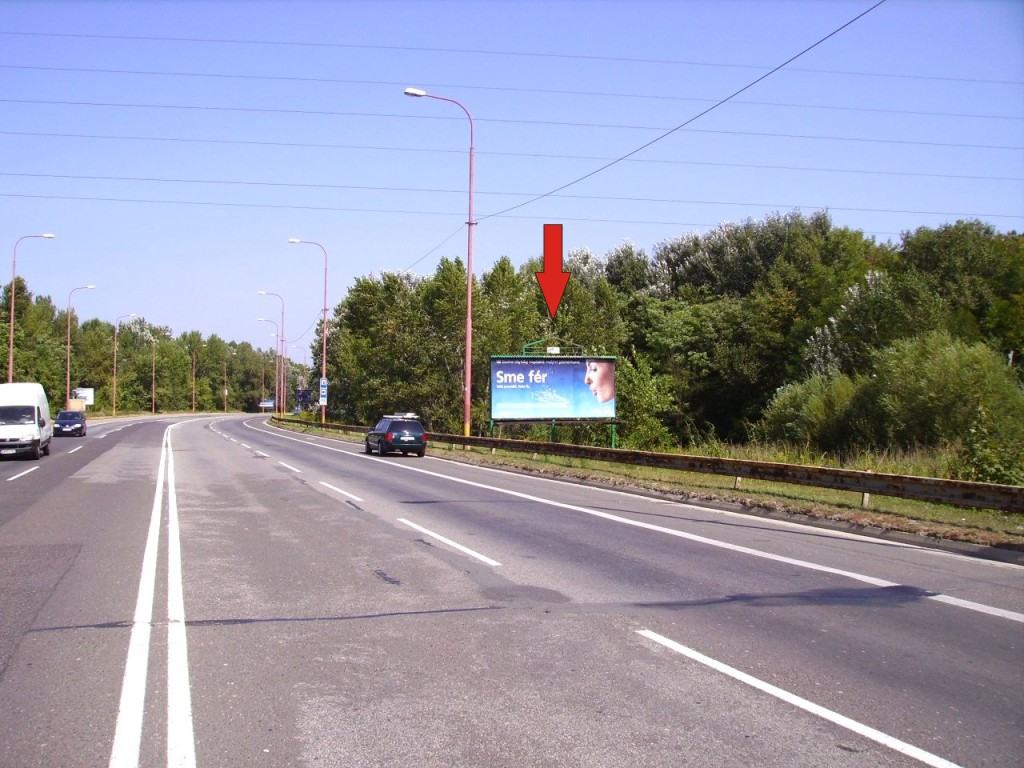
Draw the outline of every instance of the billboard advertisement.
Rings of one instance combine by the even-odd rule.
[[[491,419],[495,421],[531,421],[596,419],[607,420],[616,418],[615,389],[615,357],[505,356],[491,357],[490,383],[491,387]]]

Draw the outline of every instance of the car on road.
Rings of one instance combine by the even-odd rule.
[[[80,411],[59,411],[54,426],[54,434],[57,436],[66,436],[70,435],[85,436],[87,431],[85,413]]]
[[[428,440],[426,433],[417,415],[413,413],[384,415],[366,434],[365,443],[365,454],[373,453],[375,449],[380,456],[397,451],[405,455],[413,453],[420,457],[425,455]]]

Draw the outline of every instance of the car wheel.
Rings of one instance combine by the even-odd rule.
[[[383,439],[378,442],[378,456],[384,456],[386,453],[385,445],[385,441]]]
[[[425,453],[425,449],[417,451],[416,455],[421,458],[424,457]]]
[[[46,456],[50,456],[50,444],[48,441],[45,446],[42,447],[42,454]]]
[[[370,445],[368,438],[365,442],[364,452],[367,454],[372,454],[372,449]]]

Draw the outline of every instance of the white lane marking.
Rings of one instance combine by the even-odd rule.
[[[239,443],[240,446],[248,450],[251,450],[251,446],[248,445],[244,443]]]
[[[301,473],[301,470],[282,461],[277,462],[282,466],[296,473]]]
[[[164,488],[167,444],[165,439],[162,444],[149,529],[145,546],[137,599],[131,631],[112,750],[109,764],[110,768],[134,768],[138,766],[142,732],[155,584],[158,547]]]
[[[496,566],[500,566],[500,563],[473,550],[427,529],[404,518],[399,518],[398,522],[402,523],[420,532],[454,548],[479,560],[489,565]]]
[[[72,454],[82,449],[84,447],[80,445],[68,451],[68,454]]]
[[[320,481],[320,484],[338,493],[348,497],[356,501],[361,502],[363,501],[363,499],[355,495],[334,486],[324,481]]]
[[[169,428],[166,439],[168,448],[168,579],[167,696],[168,715],[167,722],[167,765],[179,768],[195,768],[196,757],[189,674],[181,554],[180,532],[175,479],[173,450]]]
[[[254,453],[258,456],[269,458],[269,454],[265,453],[261,451],[258,450]]]
[[[147,676],[157,572],[157,564],[165,482],[168,487],[168,691],[167,749],[168,765],[190,768],[196,764],[187,660],[178,520],[173,457],[170,435],[175,423],[166,428],[162,442],[156,489],[144,553],[137,600],[131,631],[113,744],[109,764],[111,768],[135,768],[139,765],[147,682]]]
[[[442,474],[396,462],[389,465],[401,469],[426,474],[439,478],[547,505],[579,512],[621,524],[661,533],[723,549],[810,570],[836,575],[880,587],[899,587],[904,585],[858,573],[835,568],[717,540],[641,521],[633,520],[609,513],[569,504]],[[937,593],[929,593],[921,596],[925,598],[1013,621],[1024,623],[1024,614],[947,596]]]
[[[936,768],[957,768],[956,764],[912,745],[761,680],[691,649],[650,630],[637,630],[637,634],[645,637],[669,649],[734,679],[880,744]]]
[[[10,482],[25,476],[38,469],[38,465],[31,468],[13,476],[6,479],[6,482]]]
[[[658,532],[733,551],[808,569],[842,576],[865,583],[883,587],[896,587],[904,585],[848,571],[837,569],[733,544],[607,513],[526,494],[434,472],[407,464],[394,462],[388,465],[403,470],[423,473],[438,478],[496,492],[539,503],[580,512],[623,524]],[[927,599],[1024,624],[1024,614],[936,593],[922,596]],[[371,458],[360,452],[318,445],[322,449],[355,456],[360,459]],[[281,439],[305,442],[270,430],[260,429],[245,422],[247,428],[273,435]]]

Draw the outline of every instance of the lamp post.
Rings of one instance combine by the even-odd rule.
[[[474,164],[475,155],[474,140],[474,125],[472,117],[467,108],[460,102],[454,99],[430,94],[423,90],[414,88],[407,88],[404,92],[408,97],[426,97],[455,104],[464,112],[469,121],[469,162],[467,240],[467,294],[464,377],[464,436],[470,436],[471,402],[472,322],[473,247],[473,230],[475,223],[473,216]]]
[[[94,289],[96,285],[87,285],[72,289],[69,293],[66,313],[67,325],[66,350],[66,398],[65,409],[70,408],[70,369],[71,347],[71,303],[73,294],[79,290]]]
[[[136,317],[136,314],[132,313],[118,317],[115,323],[113,358],[113,385],[112,408],[112,415],[116,417],[117,395],[117,368],[118,344],[119,328],[121,320],[130,317]]]
[[[15,243],[13,251],[12,264],[12,276],[11,280],[9,302],[10,306],[9,329],[8,371],[7,378],[8,383],[13,382],[14,340],[16,264],[18,246],[22,240],[32,238],[39,238],[52,239],[56,236],[51,233],[45,233],[43,234],[22,236]]]
[[[276,321],[261,317],[257,319],[260,322],[268,322],[274,324],[275,328],[278,332],[272,334],[275,338],[278,348],[275,352],[275,382],[274,386],[275,398],[275,403],[274,412],[277,413],[278,405],[280,398],[280,384],[281,380],[280,373],[280,357],[279,353],[280,339],[279,327]]]
[[[322,337],[321,372],[321,381],[327,380],[326,372],[328,320],[327,316],[328,308],[327,300],[328,294],[328,254],[326,248],[316,241],[303,240],[298,238],[289,238],[288,242],[292,244],[312,244],[320,248],[324,257],[324,285],[323,308],[323,317],[321,333]],[[321,401],[321,424],[326,423],[326,401]]]
[[[287,394],[287,385],[284,370],[284,362],[286,354],[286,350],[284,346],[285,322],[285,303],[283,297],[279,294],[263,290],[257,292],[258,295],[269,295],[277,297],[281,304],[281,316],[280,325],[278,329],[278,344],[281,357],[282,370],[280,375],[284,381],[280,391],[286,400]],[[281,404],[281,415],[285,414],[283,401]],[[275,399],[275,413],[278,408],[278,403]]]

